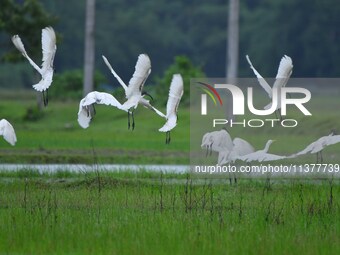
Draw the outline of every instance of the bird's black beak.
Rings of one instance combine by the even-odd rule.
[[[143,97],[145,95],[150,97],[152,101],[154,100],[152,96],[148,93],[146,92],[142,92]]]

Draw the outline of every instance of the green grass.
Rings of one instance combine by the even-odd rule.
[[[29,98],[19,100],[0,100],[0,116],[9,120],[15,128],[18,140],[14,148],[1,139],[0,144],[0,161],[8,163],[92,163],[95,153],[99,162],[106,163],[151,163],[151,158],[153,163],[176,164],[188,164],[189,138],[189,112],[185,109],[181,115],[182,119],[172,134],[172,140],[170,145],[165,145],[165,134],[157,131],[166,121],[149,110],[140,107],[136,110],[135,117],[136,126],[134,131],[127,130],[127,117],[126,113],[107,106],[97,106],[97,113],[88,129],[82,129],[77,122],[78,102],[69,101],[65,102],[54,101],[51,99],[47,108],[43,109],[43,117],[35,121],[23,121],[24,117],[28,108],[36,105],[35,99]]]
[[[205,132],[214,130],[208,122],[210,128],[199,127],[197,136],[194,128],[190,128],[190,113],[188,108],[180,106],[178,126],[172,131],[172,138],[170,146],[165,144],[165,134],[157,131],[164,124],[164,120],[149,110],[138,107],[135,114],[136,126],[134,131],[128,131],[126,113],[107,106],[97,106],[97,113],[88,129],[82,129],[77,122],[78,102],[72,101],[61,102],[51,98],[48,107],[43,109],[41,118],[35,121],[25,121],[24,117],[28,108],[36,105],[36,92],[31,91],[18,91],[18,99],[13,98],[13,92],[5,91],[0,98],[0,116],[9,120],[15,127],[18,139],[16,146],[12,147],[2,139],[0,139],[0,163],[93,163],[95,157],[99,163],[168,164],[189,164],[189,155],[190,147],[195,148],[200,152],[201,135]],[[228,129],[232,137],[238,136],[247,140],[257,149],[262,149],[268,139],[277,139],[270,149],[271,153],[282,155],[289,155],[297,152],[320,137],[326,135],[335,130],[340,134],[340,117],[339,112],[335,110],[339,105],[337,95],[316,96],[309,104],[308,109],[313,113],[312,117],[304,117],[297,111],[291,111],[289,117],[299,120],[299,126],[293,129],[278,127],[272,128],[268,126],[262,129],[237,127]],[[338,144],[325,148],[324,153],[324,161],[328,163],[339,163],[340,148]],[[295,159],[283,161],[285,163],[315,163],[315,155],[306,155]],[[200,138],[190,144],[190,134]],[[200,126],[208,125],[200,120]],[[254,117],[245,115],[245,119]],[[159,109],[165,111],[164,107]]]
[[[197,180],[185,175],[175,175],[139,173],[92,173],[49,176],[23,170],[19,176],[2,176],[0,183],[0,254],[7,254],[321,254],[338,254],[340,250],[340,198],[340,185],[339,180],[300,181],[296,180],[282,181],[239,180],[237,185],[230,186],[227,180]]]

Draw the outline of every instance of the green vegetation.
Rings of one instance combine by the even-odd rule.
[[[181,105],[189,106],[190,96],[190,79],[197,78],[204,78],[205,76],[201,68],[194,66],[192,62],[187,57],[183,56],[176,56],[174,59],[174,63],[168,67],[164,73],[163,78],[158,78],[156,81],[156,94],[161,96],[157,101],[163,103],[161,104],[166,104],[168,97],[169,86],[170,86],[173,74],[179,73],[182,75],[184,84],[185,84],[184,88],[184,92],[181,101]]]
[[[76,100],[82,98],[83,92],[83,85],[84,75],[82,70],[76,70],[66,71],[62,73],[57,73],[54,75],[53,84],[49,90],[49,94],[52,98],[56,98],[60,100]],[[100,84],[106,82],[106,78],[100,72],[96,71],[94,75],[94,90],[97,90]]]
[[[8,35],[11,36],[15,34],[20,34],[25,43],[27,39],[26,47],[30,48],[29,55],[34,58],[34,57],[41,56],[41,30],[43,27],[55,25],[57,20],[56,16],[53,16],[45,10],[40,0],[26,0],[21,3],[17,3],[17,1],[9,0],[1,0],[0,21],[0,32],[7,34],[5,44],[4,44],[8,49],[0,54],[1,58],[5,58],[7,60],[22,60],[23,58],[19,52],[13,47],[8,47],[11,45],[11,41],[9,40]]]
[[[134,131],[127,130],[127,116],[125,112],[106,106],[96,106],[97,113],[88,129],[83,129],[78,125],[77,116],[80,101],[58,101],[52,96],[48,107],[42,110],[41,116],[27,120],[27,113],[36,107],[35,94],[32,90],[24,93],[17,93],[20,100],[0,100],[0,116],[12,122],[16,131],[18,141],[15,147],[10,146],[1,138],[0,143],[0,162],[6,163],[93,163],[94,158],[100,163],[138,163],[188,164],[189,140],[189,112],[184,108],[181,114],[181,120],[177,127],[172,133],[172,141],[168,147],[165,143],[165,134],[157,131],[164,123],[164,119],[156,116],[153,112],[142,107],[138,107],[135,114],[136,127]],[[11,97],[4,91],[3,96]],[[165,111],[165,105],[159,109]]]
[[[165,120],[157,116],[151,111],[139,106],[135,113],[136,127],[134,131],[127,130],[127,114],[111,107],[96,105],[97,113],[88,129],[82,129],[77,123],[78,101],[70,100],[60,101],[51,95],[49,106],[41,111],[37,109],[35,99],[37,95],[32,89],[28,91],[18,91],[15,95],[10,91],[1,91],[0,104],[0,116],[12,122],[16,130],[18,141],[14,148],[0,138],[0,162],[5,163],[93,163],[95,159],[99,163],[170,164],[189,164],[190,134],[196,137],[203,134],[196,134],[194,127],[190,132],[190,113],[188,107],[181,104],[179,110],[179,119],[177,127],[172,131],[172,139],[170,145],[165,145],[165,135],[157,130],[163,125]],[[320,137],[326,135],[333,131],[339,132],[340,123],[338,113],[333,111],[337,106],[338,98],[336,94],[330,97],[330,95],[315,97],[308,107],[313,113],[313,117],[302,117],[298,114],[294,114],[289,117],[299,120],[300,125],[294,129],[265,127],[260,129],[238,127],[229,129],[231,136],[244,138],[248,141],[257,149],[262,149],[269,138],[278,140],[271,146],[270,153],[282,155],[289,155],[295,153]],[[324,153],[324,163],[339,163],[340,146],[338,144],[325,148]],[[295,159],[291,159],[278,162],[295,163],[316,163],[315,155],[306,155]],[[200,148],[201,139],[192,140],[193,151]],[[214,130],[210,127],[199,129],[205,132]],[[165,111],[165,104],[157,106],[161,111]],[[215,162],[218,155],[214,154],[210,159]],[[123,94],[118,99],[124,99]]]
[[[142,1],[126,1],[102,0],[96,4],[96,69],[104,73],[107,78],[111,76],[101,58],[102,54],[106,55],[119,75],[126,81],[131,77],[138,53],[148,53],[152,62],[152,73],[148,81],[156,83],[156,77],[161,76],[177,55],[185,55],[197,66],[201,67],[208,77],[224,77],[226,70],[226,26],[228,11],[228,1],[212,0],[208,2],[203,0],[187,1],[146,0]],[[338,29],[340,5],[338,0],[319,1],[303,0],[245,0],[240,2],[240,58],[239,63],[240,77],[254,77],[244,56],[249,54],[259,72],[266,77],[275,76],[280,58],[284,53],[292,57],[294,65],[293,77],[335,77],[340,75],[338,65],[340,54],[339,46],[340,40]],[[84,27],[85,1],[69,1],[66,5],[64,1],[26,0],[14,10],[6,5],[16,2],[12,0],[2,0],[0,14],[0,41],[2,46],[0,50],[1,58],[10,51],[15,53],[18,60],[25,61],[14,47],[9,38],[14,33],[20,33],[33,60],[40,60],[40,28],[52,24],[59,35],[55,65],[57,72],[82,68],[84,47]],[[29,87],[33,78],[19,79],[14,83],[12,77],[0,76],[1,87],[7,84]],[[15,70],[18,77],[24,76],[32,68],[25,62],[26,70]],[[0,73],[4,73],[12,66],[8,63],[1,62]],[[12,26],[11,30],[2,28],[3,26]],[[53,17],[57,18],[57,24]]]
[[[187,175],[135,173],[102,173],[98,170],[92,173],[76,174],[67,174],[61,172],[57,175],[44,176],[34,172],[22,172],[18,177],[1,175],[0,190],[0,227],[0,252],[10,254],[176,254],[338,254],[340,250],[339,240],[340,228],[339,210],[340,206],[340,184],[338,180],[302,181],[295,180],[281,181],[239,180],[237,185],[230,186],[227,180],[219,179],[212,180],[192,179]]]

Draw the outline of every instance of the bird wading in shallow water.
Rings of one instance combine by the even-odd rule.
[[[34,89],[40,92],[42,92],[44,105],[47,106],[48,104],[48,90],[53,80],[53,75],[54,71],[53,64],[56,51],[56,36],[54,31],[52,27],[47,27],[42,30],[42,39],[41,37],[42,45],[42,67],[40,68],[28,55],[26,51],[19,35],[15,35],[12,37],[12,41],[15,46],[29,62],[39,73],[41,75],[41,79],[38,84],[32,85]]]
[[[163,127],[162,127],[158,130],[161,132],[165,132],[166,134],[166,144],[169,144],[171,140],[170,132],[175,126],[176,128],[178,117],[178,107],[184,91],[183,86],[183,79],[181,75],[179,74],[174,74],[170,85],[169,94],[167,102],[166,111],[166,122]]]

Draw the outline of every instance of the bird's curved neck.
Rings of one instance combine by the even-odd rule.
[[[265,146],[264,150],[263,151],[267,153],[272,142],[273,141],[268,141]]]

